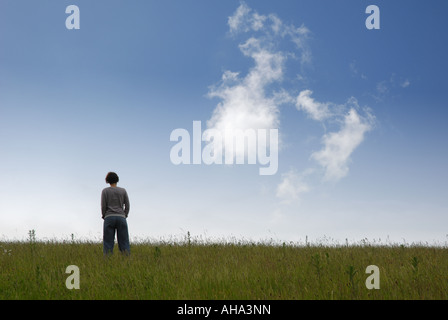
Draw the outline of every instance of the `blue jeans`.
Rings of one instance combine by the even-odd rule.
[[[128,229],[126,218],[117,216],[109,216],[104,219],[103,232],[103,252],[105,255],[113,253],[115,234],[115,230],[117,232],[117,236],[118,246],[121,253],[130,254],[130,247]]]

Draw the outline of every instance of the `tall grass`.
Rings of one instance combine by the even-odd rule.
[[[116,248],[113,256],[103,257],[101,243],[75,240],[61,242],[53,241],[36,241],[35,234],[30,234],[30,240],[19,242],[0,242],[0,299],[308,299],[448,299],[448,252],[446,248],[414,245],[372,245],[367,243],[356,245],[303,245],[244,242],[204,242],[196,241],[190,237],[181,242],[141,242],[131,244],[131,253],[129,257],[121,255]],[[68,276],[65,272],[68,265],[77,265],[80,271],[80,290],[68,290],[65,283]],[[365,272],[368,265],[377,265],[380,270],[380,289],[367,290],[365,283],[368,276]]]

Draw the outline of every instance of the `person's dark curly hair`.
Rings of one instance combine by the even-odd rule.
[[[105,177],[106,183],[110,184],[114,184],[119,182],[119,178],[117,174],[114,172],[109,172],[106,177],[106,179]]]

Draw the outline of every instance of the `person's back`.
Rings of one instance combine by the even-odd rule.
[[[127,218],[128,216],[130,207],[128,195],[125,189],[120,187],[108,187],[103,189],[102,194],[101,200],[102,214],[103,219],[109,216],[121,216]]]
[[[117,185],[119,178],[117,174],[113,172],[109,172],[106,177],[106,183],[110,183],[110,187],[104,188],[101,195],[101,204],[102,218],[104,219],[103,230],[103,251],[105,255],[114,253],[113,252],[115,233],[117,233],[117,237],[119,249],[122,253],[129,254],[130,250],[129,238],[127,221],[126,220],[129,214],[130,206],[128,195],[124,188],[117,187]]]

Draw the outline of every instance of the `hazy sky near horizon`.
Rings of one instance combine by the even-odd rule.
[[[37,238],[102,238],[100,199],[106,173],[114,170],[120,177],[120,185],[128,190],[131,206],[128,222],[132,238],[168,238],[189,232],[194,236],[214,238],[272,239],[282,241],[329,238],[338,241],[368,239],[415,242],[448,242],[448,148],[447,61],[448,53],[446,16],[448,5],[447,1],[354,1],[237,0],[103,1],[0,0],[0,198],[3,205],[0,214],[0,239],[26,238],[28,230],[35,229]],[[179,127],[193,133],[193,121],[201,121],[203,128],[222,128],[237,121],[244,128],[279,128],[278,170],[275,175],[259,176],[259,165],[174,165],[170,159],[170,149],[177,143],[170,141],[170,133]],[[372,3],[380,8],[380,30],[367,30],[365,8]],[[68,5],[78,5],[80,12],[80,30],[68,30],[65,24]]]

